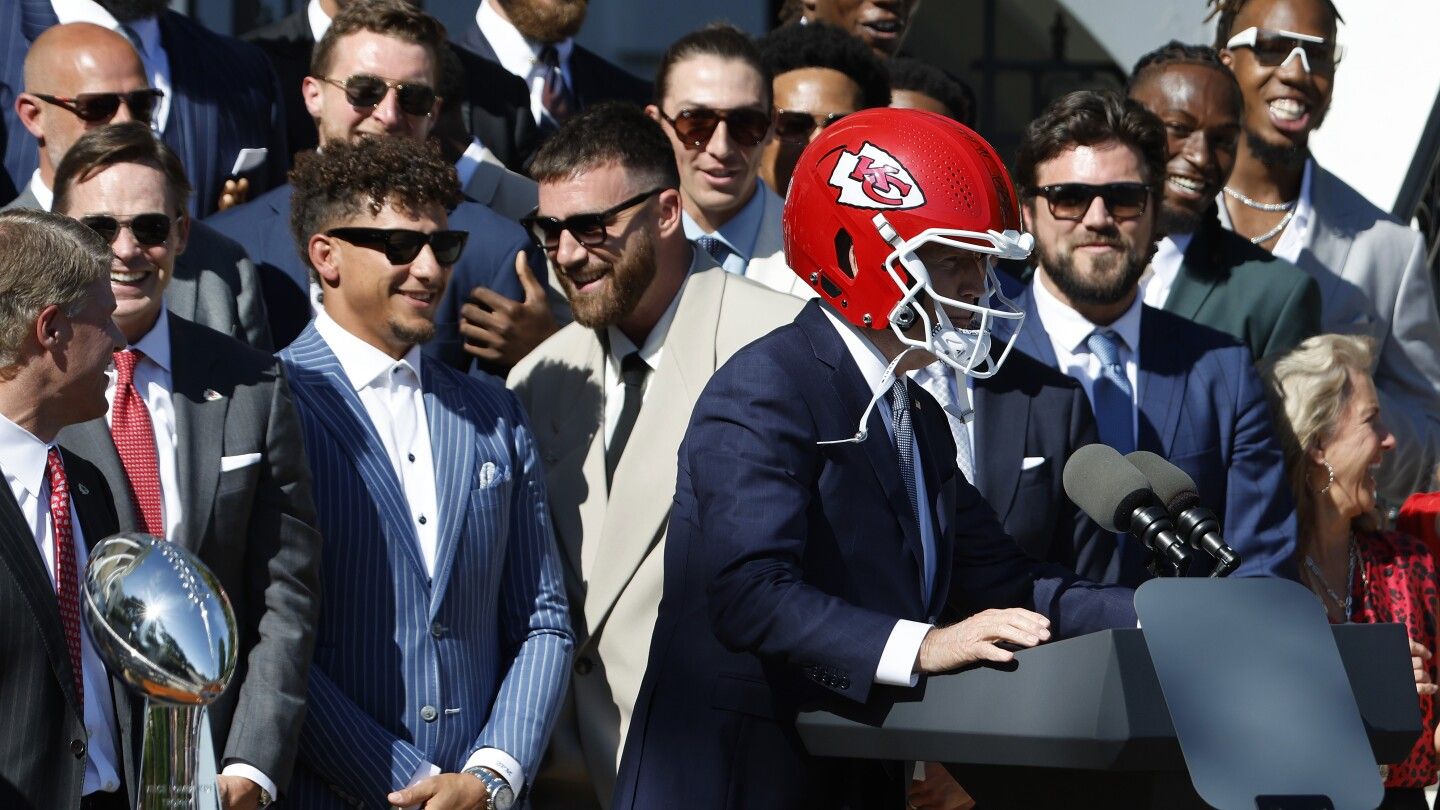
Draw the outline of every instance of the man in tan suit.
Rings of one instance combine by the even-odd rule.
[[[561,553],[577,644],[570,697],[532,796],[533,806],[549,808],[608,808],[623,740],[645,668],[662,588],[664,540],[676,476],[676,455],[696,399],[715,369],[739,348],[794,318],[803,303],[726,272],[685,238],[674,156],[659,126],[634,107],[599,104],[574,117],[542,146],[530,169],[540,185],[538,213],[525,221],[545,248],[570,299],[575,319],[517,365],[508,380],[526,409],[545,465],[554,527]]]

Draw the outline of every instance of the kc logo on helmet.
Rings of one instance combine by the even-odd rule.
[[[857,153],[842,151],[829,179],[830,184],[840,190],[838,202],[843,205],[872,209],[889,209],[896,210],[914,208],[925,204],[925,195],[908,170],[893,156],[871,143],[866,142]]]

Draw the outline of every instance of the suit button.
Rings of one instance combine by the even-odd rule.
[[[582,676],[587,675],[593,670],[593,662],[588,656],[582,656],[575,661],[574,665],[574,669],[577,674]]]
[[[430,705],[427,705],[421,708],[420,715],[425,722],[432,722],[437,718],[438,713],[435,707]]]
[[[431,624],[430,631],[431,635],[436,638],[441,638],[444,633],[444,626],[438,621]]]
[[[82,759],[85,757],[87,750],[86,742],[78,738],[72,740],[70,744],[70,749],[75,758]]]

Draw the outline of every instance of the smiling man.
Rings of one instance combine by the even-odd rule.
[[[1233,75],[1212,48],[1172,42],[1140,58],[1129,81],[1129,95],[1159,117],[1165,126],[1168,158],[1158,223],[1162,234],[1143,286],[1144,302],[1230,334],[1248,346],[1256,359],[1288,350],[1320,330],[1320,294],[1317,282],[1299,269],[1219,225],[1216,198],[1234,166],[1244,102]]]
[[[1079,380],[1094,409],[1101,441],[1124,453],[1143,448],[1170,459],[1194,478],[1207,504],[1222,514],[1227,536],[1243,560],[1238,576],[1294,575],[1295,511],[1284,481],[1283,461],[1250,352],[1228,335],[1142,303],[1138,283],[1154,250],[1167,164],[1166,137],[1162,122],[1136,102],[1108,92],[1078,91],[1059,98],[1026,127],[1017,158],[1017,179],[1036,244],[1037,268],[1028,288],[1016,301],[1029,315],[1014,344],[1021,350]],[[1136,585],[1147,578],[1148,551],[1136,540],[1121,537],[1105,568],[1104,581]]]
[[[913,11],[920,3],[916,0],[799,0],[800,18],[808,24],[819,22],[831,24],[858,38],[881,58],[895,55],[901,46]]]
[[[1370,335],[1377,346],[1372,371],[1387,423],[1396,436],[1397,450],[1387,456],[1377,476],[1382,497],[1397,504],[1413,491],[1433,489],[1436,466],[1440,459],[1440,320],[1423,237],[1361,196],[1356,190],[1318,164],[1309,152],[1309,138],[1323,121],[1329,105],[1342,50],[1336,42],[1339,16],[1330,0],[1218,0],[1217,45],[1245,95],[1244,133],[1233,172],[1220,203],[1223,224],[1299,267],[1318,280],[1322,296],[1321,331]]]

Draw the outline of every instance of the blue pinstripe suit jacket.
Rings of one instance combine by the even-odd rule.
[[[566,687],[572,640],[541,470],[528,424],[514,396],[498,385],[465,376],[427,357],[423,362],[422,387],[435,461],[439,526],[436,571],[433,582],[426,574],[402,489],[376,431],[334,354],[312,325],[280,356],[290,379],[313,472],[315,501],[325,546],[322,562],[323,604],[308,692],[309,708],[288,805],[299,808],[388,807],[384,795],[405,785],[425,761],[453,773],[480,747],[496,747],[514,756],[533,779]]]

